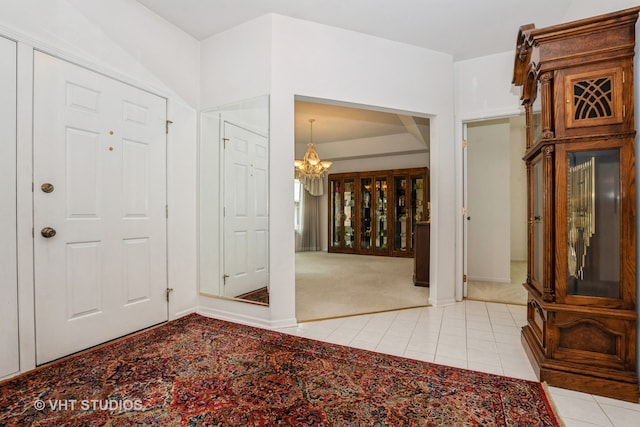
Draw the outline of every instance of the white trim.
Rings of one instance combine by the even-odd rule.
[[[449,299],[437,300],[433,300],[429,297],[429,304],[433,306],[434,307],[443,307],[452,305],[456,304],[456,302],[455,298]]]
[[[188,309],[177,312],[172,315],[170,315],[169,321],[172,321],[197,312],[197,307],[193,307],[193,308]]]
[[[33,46],[18,41],[17,74],[17,184],[17,216],[18,304],[20,357],[20,372],[25,372],[36,367],[34,290],[33,227],[33,195],[32,191],[33,173],[33,63]]]
[[[293,327],[297,327],[298,323],[296,318],[291,318],[287,319],[282,319],[270,322],[271,328],[275,329],[279,329]]]
[[[510,108],[499,108],[495,109],[472,112],[465,113],[455,118],[458,123],[466,123],[478,121],[492,120],[494,119],[507,118],[515,116],[519,116],[525,113],[524,108],[522,107],[514,108],[508,107]]]
[[[511,282],[510,278],[498,277],[490,277],[475,276],[471,277],[467,277],[468,281],[479,281],[486,282],[499,283],[503,283],[510,284]]]
[[[271,323],[269,320],[256,317],[235,312],[231,312],[223,310],[200,306],[197,308],[196,313],[204,316],[241,324],[267,329],[271,329]],[[268,307],[264,308],[268,311]]]

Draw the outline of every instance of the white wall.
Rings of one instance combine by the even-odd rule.
[[[401,110],[431,117],[431,188],[433,213],[432,218],[431,303],[441,305],[453,302],[454,243],[450,237],[454,232],[453,117],[453,100],[452,57],[421,48],[273,14],[273,52],[271,101],[271,188],[279,190],[271,192],[272,219],[271,228],[272,236],[292,236],[281,240],[271,238],[272,264],[271,289],[274,296],[271,312],[273,318],[287,318],[295,314],[295,287],[293,221],[293,186],[289,183],[293,180],[294,141],[294,100],[296,95]]]
[[[431,303],[444,304],[453,302],[454,243],[450,237],[454,233],[453,116],[453,100],[452,57],[439,53],[366,35],[277,15],[267,15],[206,40],[202,47],[202,106],[216,106],[265,93],[271,96],[270,162],[270,307],[261,313],[251,304],[200,297],[200,311],[275,326],[295,323],[295,276],[293,211],[294,105],[296,95],[398,110],[432,117],[431,132],[432,200],[436,200],[432,220],[434,224],[433,243]],[[269,84],[265,85],[264,72],[269,78]],[[212,77],[221,72],[223,79]]]
[[[429,153],[414,153],[416,154],[396,155],[389,155],[385,156],[334,161],[330,169],[329,173],[357,172],[368,171],[409,168],[428,167],[430,163],[430,158]]]
[[[4,2],[0,19],[0,33],[18,41],[17,192],[17,224],[20,357],[20,370],[25,371],[35,367],[33,294],[32,213],[31,179],[32,115],[32,61],[34,48],[44,51],[168,98],[167,115],[173,122],[168,138],[167,194],[170,213],[168,223],[168,286],[174,290],[169,307],[169,317],[174,318],[194,310],[196,303],[196,187],[196,112],[199,94],[199,43],[148,11],[133,0],[115,0],[108,2],[93,0],[25,0],[18,2]],[[183,76],[194,76],[190,80]]]
[[[272,23],[270,15],[265,15],[204,40],[201,42],[200,99],[201,110],[205,110],[235,103],[263,95],[269,95],[271,88],[271,77]]]
[[[199,70],[199,42],[149,11],[134,0],[111,0],[107,2],[100,0],[22,0],[18,1],[3,1],[0,24],[21,34],[57,47],[67,55],[77,56],[115,73],[121,73],[132,79],[145,82],[145,86],[172,92],[193,107],[197,107],[199,92],[198,74]]]

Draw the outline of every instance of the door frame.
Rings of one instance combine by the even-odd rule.
[[[468,258],[467,247],[467,231],[466,216],[467,201],[466,186],[467,173],[466,169],[468,161],[466,154],[467,124],[473,122],[479,122],[499,119],[516,117],[524,114],[524,108],[517,106],[514,108],[508,108],[486,112],[478,112],[466,114],[456,117],[456,141],[459,141],[455,145],[455,163],[457,167],[456,178],[456,213],[455,228],[456,232],[455,241],[455,301],[461,301],[467,297],[467,283],[462,279],[467,273],[467,262]]]
[[[58,46],[52,43],[19,34],[0,26],[0,35],[17,42],[17,73],[19,77],[17,83],[17,123],[16,136],[17,142],[16,159],[17,171],[16,178],[17,206],[16,210],[18,287],[18,314],[19,358],[20,374],[36,368],[35,326],[34,259],[33,246],[34,242],[33,231],[34,222],[32,189],[33,177],[33,80],[34,52],[39,51],[69,62],[138,88],[167,100],[167,119],[176,101],[176,95],[140,80],[138,76],[116,71],[112,68],[98,63],[92,58],[69,52],[65,47]],[[169,255],[169,221],[167,221],[167,270],[171,261]],[[171,136],[167,135],[167,157],[169,152]],[[169,158],[167,158],[166,173],[168,181],[169,173]],[[167,204],[172,199],[167,185]],[[170,275],[167,273],[167,286],[171,286]],[[171,319],[171,300],[167,307]]]

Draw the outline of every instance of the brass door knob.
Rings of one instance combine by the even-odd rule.
[[[41,190],[45,193],[50,193],[54,191],[54,186],[50,183],[45,183],[41,185]]]
[[[55,236],[56,234],[56,230],[50,227],[44,227],[41,231],[41,235],[46,238],[50,238]]]

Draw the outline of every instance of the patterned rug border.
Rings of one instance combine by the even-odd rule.
[[[431,371],[437,371],[442,379],[458,373],[471,377],[481,377],[483,386],[489,385],[499,391],[498,383],[524,384],[535,387],[538,391],[551,422],[558,426],[564,426],[544,383],[443,365],[341,345],[285,333],[275,330],[231,322],[195,313],[191,313],[186,315],[128,335],[37,367],[32,370],[4,380],[0,381],[0,388],[7,387],[16,382],[25,381],[48,369],[64,368],[67,363],[72,365],[81,358],[99,355],[119,346],[130,347],[143,337],[149,340],[156,340],[165,335],[169,336],[179,331],[181,327],[198,326],[205,320],[220,327],[215,330],[261,341],[275,340],[277,345],[292,351],[303,349],[322,358],[337,359],[340,363],[349,360],[350,364],[357,365],[365,369],[375,367],[386,371],[397,370],[406,375],[431,375]],[[362,361],[359,357],[348,358],[349,355],[366,355]],[[4,425],[0,415],[0,425]],[[416,367],[421,371],[416,373]]]
[[[137,336],[146,334],[156,329],[164,327],[171,324],[172,322],[180,320],[193,315],[200,315],[196,313],[189,313],[178,318],[156,324],[148,327],[108,341],[79,351],[66,356],[61,357],[52,361],[39,365],[32,369],[0,380],[0,388],[13,381],[20,380],[26,376],[33,375],[43,370],[49,369],[57,365],[65,363],[76,358],[83,357],[102,350],[104,348],[124,342],[130,339],[135,339]]]

